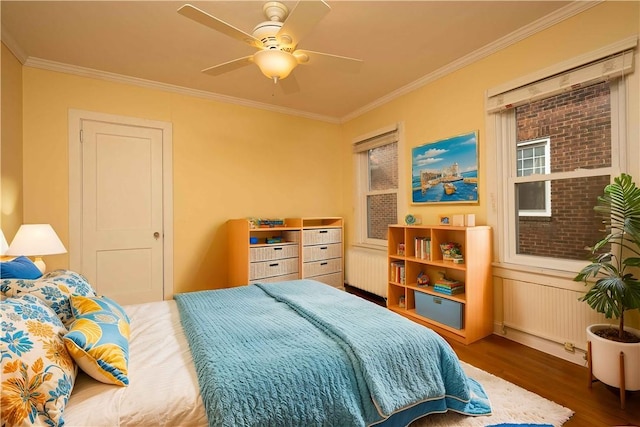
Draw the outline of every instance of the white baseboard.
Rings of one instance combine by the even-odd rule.
[[[501,336],[532,348],[554,356],[582,366],[587,366],[586,353],[580,349],[576,349],[572,352],[567,351],[562,344],[542,338],[514,329],[496,323],[494,326],[494,334]]]

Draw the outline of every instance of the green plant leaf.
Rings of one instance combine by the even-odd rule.
[[[640,190],[633,181],[631,176],[623,173],[610,184],[605,187],[594,208],[597,213],[602,215],[607,234],[591,248],[592,262],[586,266],[573,278],[577,281],[583,281],[590,287],[581,299],[598,312],[603,314],[608,318],[621,318],[620,326],[624,327],[622,314],[627,310],[640,308],[640,282],[628,268],[634,269],[640,267]]]

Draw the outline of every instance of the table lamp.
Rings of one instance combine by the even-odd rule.
[[[50,224],[23,224],[20,227],[6,253],[9,255],[14,255],[18,256],[22,255],[35,257],[34,263],[43,274],[46,269],[46,265],[40,256],[67,253],[66,249],[53,229]]]

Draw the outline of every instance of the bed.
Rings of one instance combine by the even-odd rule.
[[[480,384],[465,375],[454,352],[444,340],[432,331],[365,300],[312,280],[298,280],[211,291],[194,292],[176,295],[175,300],[127,306],[123,308],[130,323],[128,346],[128,383],[125,387],[99,382],[79,370],[72,392],[62,415],[66,426],[123,426],[127,425],[188,426],[236,426],[240,425],[285,426],[337,425],[342,426],[404,426],[427,414],[453,411],[472,416],[491,415],[490,404]]]

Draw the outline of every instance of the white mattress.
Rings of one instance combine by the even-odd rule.
[[[127,426],[207,426],[207,419],[199,391],[199,387],[191,353],[180,323],[179,314],[175,300],[124,306],[131,320],[129,371],[130,385],[126,387],[104,384],[93,379],[80,371],[71,396],[63,415],[65,425],[70,427]]]

